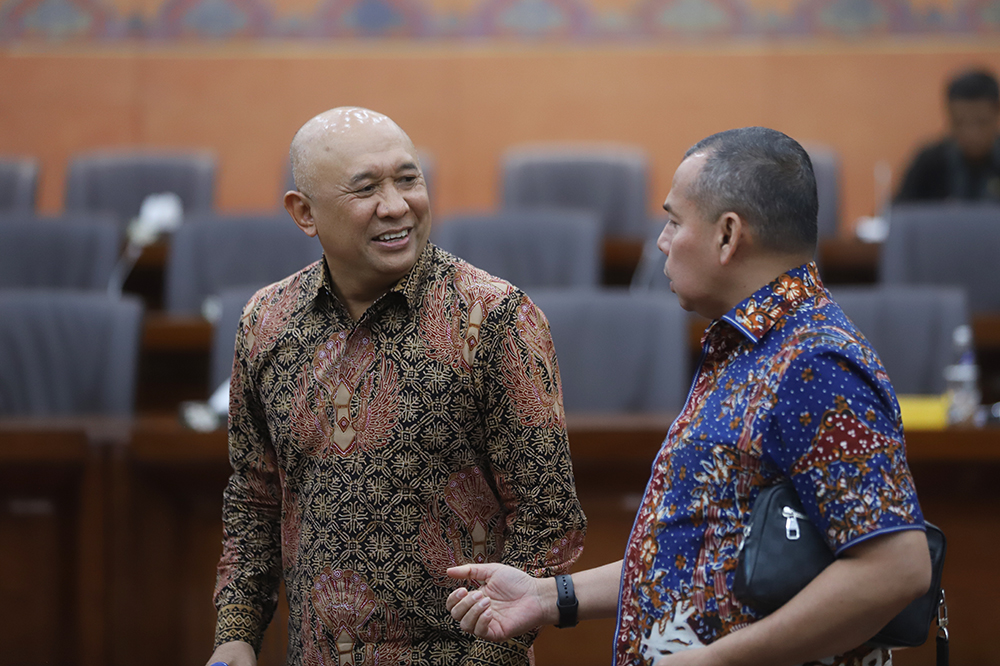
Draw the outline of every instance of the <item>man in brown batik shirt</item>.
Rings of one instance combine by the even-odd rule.
[[[453,564],[502,561],[541,577],[566,571],[581,553],[586,521],[576,496],[567,441],[560,382],[547,320],[522,291],[428,244],[431,213],[416,151],[406,134],[388,117],[362,108],[337,108],[310,119],[295,136],[290,152],[297,190],[285,194],[285,206],[303,232],[321,240],[324,259],[259,292],[246,305],[238,334],[231,389],[229,444],[233,470],[224,499],[224,548],[218,571],[216,649],[210,661],[251,666],[275,607],[279,580],[284,580],[289,608],[288,665],[527,664],[530,638],[494,644],[462,633],[444,607],[454,584],[444,572]]]

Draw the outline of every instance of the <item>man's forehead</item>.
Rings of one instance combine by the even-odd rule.
[[[672,182],[672,189],[682,191],[686,190],[698,176],[704,164],[707,157],[705,153],[699,152],[690,155],[685,158],[676,169]]]
[[[408,148],[409,139],[399,126],[383,114],[358,107],[345,107],[330,110],[314,117],[303,126],[297,134],[293,143],[293,151],[297,149],[303,157],[310,153],[314,155],[326,153],[335,153],[342,157],[346,157],[373,149],[378,145],[385,146],[401,145]]]
[[[320,114],[313,118],[309,123],[314,126],[315,130],[324,133],[346,133],[359,128],[369,126],[386,126],[396,127],[396,125],[388,116],[371,110],[359,107],[340,107]]]
[[[395,163],[405,160],[416,161],[415,150],[406,136],[397,126],[393,125],[362,125],[347,131],[317,134],[313,140],[307,142],[307,150],[313,154],[315,158],[338,163],[353,172],[359,169],[361,165],[376,161],[383,163],[387,160]]]

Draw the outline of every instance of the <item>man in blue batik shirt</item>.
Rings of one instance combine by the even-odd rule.
[[[682,306],[712,320],[704,336],[702,359],[685,406],[670,429],[656,460],[622,561],[572,575],[581,620],[618,614],[614,651],[616,666],[685,664],[875,666],[891,663],[889,652],[863,645],[908,603],[926,592],[930,583],[930,561],[921,510],[906,459],[899,408],[891,384],[874,350],[829,296],[812,261],[816,245],[816,185],[809,157],[798,143],[778,131],[746,127],[713,135],[692,147],[677,170],[664,208],[670,218],[657,243],[666,256],[665,271]],[[740,602],[731,591],[743,530],[759,490],[787,478],[791,480],[808,514],[838,559],[786,605],[765,617]],[[462,587],[452,594],[447,605],[464,630],[500,641],[546,623],[565,625],[575,621],[567,581],[534,578],[500,565],[473,565],[452,569],[450,575],[482,582],[475,592]]]

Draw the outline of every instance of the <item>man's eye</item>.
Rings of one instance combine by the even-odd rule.
[[[375,192],[377,186],[373,184],[369,184],[359,189],[358,192],[368,194]]]
[[[409,175],[407,176],[402,176],[399,180],[401,184],[407,185],[411,185],[417,182],[417,176],[413,175]]]

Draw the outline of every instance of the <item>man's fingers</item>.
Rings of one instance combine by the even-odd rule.
[[[469,594],[469,591],[465,588],[458,588],[451,593],[446,601],[446,610],[451,612],[459,602]]]
[[[453,605],[450,612],[453,618],[461,622],[475,605],[484,597],[481,591],[474,591],[463,596]]]
[[[461,629],[466,632],[475,634],[476,627],[482,614],[489,607],[489,599],[480,592],[476,591],[460,602],[452,612],[454,618],[457,610],[462,610],[460,624]]]
[[[502,565],[494,563],[489,563],[485,564],[468,564],[449,568],[446,573],[449,577],[459,579],[468,579],[482,582],[486,580],[493,571]]]
[[[489,633],[489,629],[492,616],[492,612],[489,606],[489,598],[485,598],[484,600],[487,604],[477,621],[475,626],[474,635],[480,638],[490,638]]]
[[[469,578],[472,567],[471,565],[463,565],[459,566],[448,568],[446,573],[449,577],[461,579]]]

